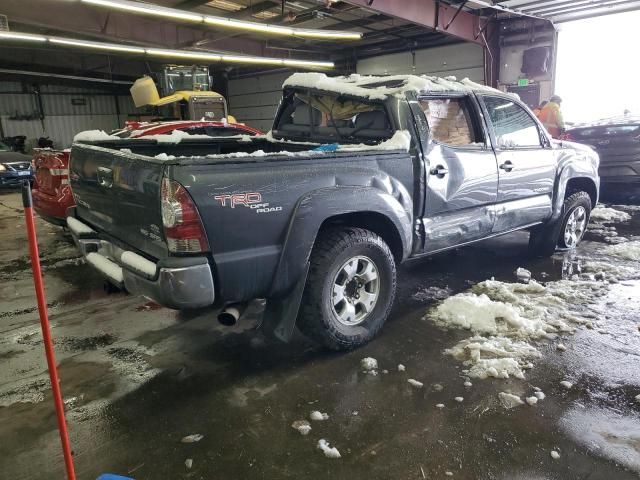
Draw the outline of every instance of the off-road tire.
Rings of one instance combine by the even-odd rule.
[[[394,301],[396,288],[396,267],[394,257],[387,244],[376,234],[366,229],[351,227],[329,229],[320,233],[313,248],[310,259],[310,267],[297,324],[301,332],[311,339],[333,350],[347,350],[359,347],[370,341],[382,327],[388,317]],[[378,271],[380,281],[379,285],[380,289],[375,306],[359,325],[345,325],[338,318],[332,306],[332,290],[335,278],[342,265],[352,257],[364,256],[372,260]]]
[[[565,199],[560,217],[554,222],[545,224],[534,228],[530,231],[529,247],[532,254],[541,257],[547,257],[553,255],[557,248],[565,249],[572,248],[565,243],[564,234],[566,226],[572,212],[581,206],[585,209],[587,217],[587,224],[591,210],[591,199],[588,193],[582,191],[574,193]]]

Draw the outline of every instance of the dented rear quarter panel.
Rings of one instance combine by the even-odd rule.
[[[211,246],[219,297],[230,302],[285,294],[303,272],[318,231],[323,222],[334,215],[363,211],[378,212],[390,218],[403,239],[404,255],[411,249],[411,234],[413,219],[413,159],[407,152],[369,151],[292,157],[273,157],[260,161],[221,161],[167,166],[167,175],[187,187],[198,208]]]
[[[568,182],[573,179],[583,179],[592,182],[595,187],[596,196],[595,201],[592,206],[594,207],[598,200],[600,185],[600,179],[598,174],[599,162],[599,156],[593,149],[585,145],[573,142],[553,140],[552,143],[557,162],[557,172],[554,186],[553,207],[553,214],[552,218],[558,218],[561,214]]]

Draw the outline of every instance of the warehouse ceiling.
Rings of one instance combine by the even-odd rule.
[[[486,25],[486,19],[481,12],[472,15],[466,7],[458,9],[459,1],[409,0],[402,3],[410,7],[405,11],[398,11],[398,0],[358,0],[346,1],[324,0],[156,0],[153,4],[203,14],[297,28],[362,32],[360,40],[318,39],[268,35],[261,32],[227,29],[111,10],[76,0],[2,0],[0,14],[7,15],[10,31],[122,44],[141,47],[155,47],[293,59],[330,60],[336,63],[336,72],[352,71],[356,59],[400,51],[431,47],[465,41],[483,44],[480,35]],[[13,42],[9,45],[0,42],[0,63],[5,69],[26,70],[119,79],[130,79],[158,69],[161,62],[131,53],[108,53],[61,47],[47,43],[36,45]],[[255,71],[257,67],[219,63],[211,66],[213,70],[238,72]]]

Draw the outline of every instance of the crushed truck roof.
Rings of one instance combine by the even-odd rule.
[[[480,91],[496,93],[505,93],[495,89],[472,81],[467,78],[459,81],[453,76],[445,77],[406,75],[367,76],[356,74],[345,76],[330,77],[323,73],[296,73],[292,75],[284,82],[283,87],[297,87],[308,88],[377,100],[383,100],[392,95],[404,96],[405,92],[411,91],[418,92],[463,92]]]

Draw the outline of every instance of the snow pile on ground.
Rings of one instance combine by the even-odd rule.
[[[84,142],[93,142],[107,140],[119,140],[120,138],[116,136],[109,135],[105,131],[101,130],[89,130],[87,131],[80,132],[74,136],[73,143]]]
[[[328,458],[342,458],[337,448],[334,447],[330,447],[329,443],[324,439],[320,439],[317,444],[317,448],[323,451],[324,455]]]
[[[628,213],[617,210],[610,208],[601,206],[597,206],[596,208],[592,210],[590,217],[592,221],[603,223],[608,223],[628,221],[632,218]]]
[[[463,362],[467,369],[464,373],[473,378],[524,378],[524,371],[533,367],[532,360],[541,357],[541,353],[531,342],[538,340],[553,339],[562,333],[572,333],[578,324],[587,322],[571,310],[588,303],[609,285],[602,282],[561,280],[543,285],[533,280],[528,284],[510,283],[489,280],[476,285],[471,292],[462,293],[446,299],[425,317],[446,328],[457,328],[469,330],[473,335],[444,352]]]
[[[605,253],[617,257],[627,260],[640,261],[640,241],[630,241],[632,242],[623,243],[610,246],[606,248]]]

